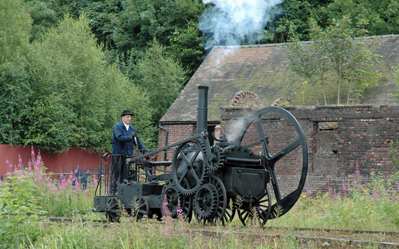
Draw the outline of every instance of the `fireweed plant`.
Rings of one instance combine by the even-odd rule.
[[[2,207],[2,214],[11,213],[44,216],[74,216],[79,215],[84,216],[92,213],[94,191],[97,184],[96,179],[89,179],[89,183],[85,189],[81,188],[79,176],[77,176],[77,171],[70,174],[61,175],[59,180],[55,180],[51,174],[46,174],[44,165],[40,154],[36,156],[33,150],[31,152],[31,160],[29,160],[27,168],[23,169],[23,161],[19,159],[18,165],[13,165],[7,159],[8,171],[5,181],[0,184],[0,207]]]

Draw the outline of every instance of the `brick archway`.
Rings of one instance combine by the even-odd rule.
[[[259,107],[262,105],[260,100],[258,96],[254,92],[250,91],[238,91],[240,92],[236,93],[234,97],[231,101],[231,106],[240,106],[245,105],[243,106]]]

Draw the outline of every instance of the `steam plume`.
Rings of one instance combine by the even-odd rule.
[[[229,124],[227,125],[226,134],[227,141],[231,143],[238,142],[237,140],[239,135],[241,134],[247,129],[248,123],[249,118],[252,116],[250,113],[248,113],[243,116],[239,118],[236,120],[231,120]]]
[[[216,45],[239,45],[243,42],[247,42],[249,43],[256,42],[257,36],[265,27],[267,23],[276,10],[275,6],[283,2],[283,0],[203,0],[204,4],[214,3],[213,7],[207,9],[201,17],[199,24],[199,28],[205,35],[212,36],[206,43],[205,47],[207,50]]]

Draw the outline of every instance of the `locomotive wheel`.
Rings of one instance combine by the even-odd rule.
[[[270,216],[271,210],[271,197],[270,193],[268,192],[266,188],[265,195],[260,201],[257,201],[248,207],[244,207],[243,209],[237,209],[239,219],[245,227],[251,219],[252,221],[254,217],[259,220],[261,226],[265,225]]]
[[[207,173],[206,156],[206,149],[204,144],[198,139],[194,139],[186,142],[182,144],[177,148],[172,161],[172,172],[171,172],[173,181],[179,192],[185,195],[191,195],[197,192],[201,186]],[[187,181],[188,185],[185,183]]]
[[[121,214],[120,209],[119,202],[118,198],[114,197],[108,200],[106,204],[105,211],[106,219],[110,222],[118,222],[120,219]]]
[[[152,214],[150,214],[149,202],[147,198],[142,196],[135,199],[135,208],[131,211],[133,211],[132,214],[133,217],[136,217],[137,221],[141,220],[144,216],[144,215],[151,216],[152,218]]]
[[[268,107],[258,111],[246,120],[242,130],[238,134],[234,142],[250,149],[260,144],[263,147],[261,153],[265,161],[265,167],[269,172],[276,202],[272,205],[270,218],[272,219],[283,215],[292,208],[300,196],[306,180],[308,165],[308,154],[306,140],[302,129],[295,117],[291,113],[280,107]],[[296,149],[297,148],[301,149],[302,159],[302,171],[297,188],[292,192],[282,198],[275,170],[275,165],[283,158]],[[273,113],[289,121],[295,129],[296,133],[295,141],[286,145],[284,149],[281,150],[273,155],[269,152],[273,149],[269,145],[269,137],[266,136],[267,132],[262,125],[262,115]],[[246,145],[242,145],[243,139],[251,124],[256,124],[256,129],[255,133],[257,133],[258,139],[250,144]],[[241,215],[245,218],[245,213]],[[249,134],[253,137],[255,134]],[[280,138],[276,138],[277,141]]]
[[[168,183],[164,186],[163,193],[164,197],[165,195],[166,201],[167,203],[165,207],[169,213],[172,218],[178,218],[179,213],[178,211],[180,207],[182,213],[181,213],[184,217],[186,221],[190,222],[191,221],[192,213],[192,196],[186,196],[178,193],[177,189],[176,188],[173,184],[169,183]]]
[[[225,187],[221,179],[215,176],[211,176],[209,179],[209,183],[213,185],[216,189],[218,194],[218,204],[215,216],[213,218],[213,223],[215,224],[220,220],[221,220],[223,225],[229,221],[230,221],[230,214],[226,208],[227,206],[227,195]]]
[[[225,187],[221,179],[215,176],[210,176],[207,180],[203,187],[208,188],[208,185],[212,186],[212,189],[216,190],[217,195],[213,195],[218,199],[211,199],[210,197],[211,191],[202,193],[195,196],[195,207],[194,212],[199,223],[216,225],[220,220],[223,225],[228,222],[230,222],[231,213],[227,208],[227,196]],[[213,204],[216,204],[216,209],[213,209]],[[199,192],[204,189],[201,188]],[[201,215],[205,213],[207,215]],[[199,206],[201,210],[198,209]]]
[[[198,222],[204,224],[213,223],[213,219],[217,212],[219,203],[219,198],[218,191],[215,186],[209,183],[205,184],[199,189],[194,198],[194,214]]]

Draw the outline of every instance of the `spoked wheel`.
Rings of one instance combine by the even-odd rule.
[[[242,130],[238,134],[234,142],[239,144],[244,147],[248,148],[255,153],[261,155],[265,161],[265,167],[270,174],[275,200],[276,201],[272,204],[270,218],[275,218],[283,215],[293,207],[300,196],[306,180],[308,165],[308,154],[306,140],[302,129],[295,117],[289,112],[282,108],[276,107],[268,107],[258,111],[246,120]],[[279,172],[285,173],[286,171],[296,172],[295,175],[300,175],[298,182],[297,188],[283,198],[279,186],[276,170],[277,167],[288,167]],[[295,158],[291,161],[299,161],[298,168],[293,168],[294,166],[287,163],[286,158]],[[245,222],[246,213],[250,210],[245,210],[240,213]],[[290,130],[282,130],[281,125],[283,122],[284,128],[289,127]]]
[[[209,179],[209,183],[213,185],[216,189],[218,194],[218,204],[215,216],[213,218],[213,223],[215,224],[219,221],[221,221],[223,225],[228,222],[230,221],[230,215],[227,211],[226,209],[227,205],[227,196],[225,187],[221,179],[215,176],[211,176]]]
[[[238,215],[238,216],[240,220],[244,226],[248,225],[248,223],[254,219],[254,218],[258,220],[260,225],[263,226],[265,225],[270,216],[271,210],[271,196],[269,192],[266,187],[265,195],[263,198],[258,201],[254,201],[253,203],[245,205],[246,206],[241,209],[237,209]]]
[[[173,181],[179,192],[185,195],[191,195],[197,192],[200,187],[201,187],[207,172],[206,160],[206,149],[204,144],[198,139],[194,139],[186,142],[181,145],[177,148],[172,161],[172,172],[171,172]],[[189,184],[185,185],[187,181]]]
[[[110,222],[118,222],[120,219],[121,214],[120,209],[119,202],[118,198],[114,197],[108,200],[106,204],[105,211],[106,219]]]
[[[142,219],[145,216],[143,215],[152,216],[150,213],[149,202],[147,198],[145,197],[139,197],[135,199],[135,206],[132,212],[133,217],[137,217],[136,218],[138,221]]]

